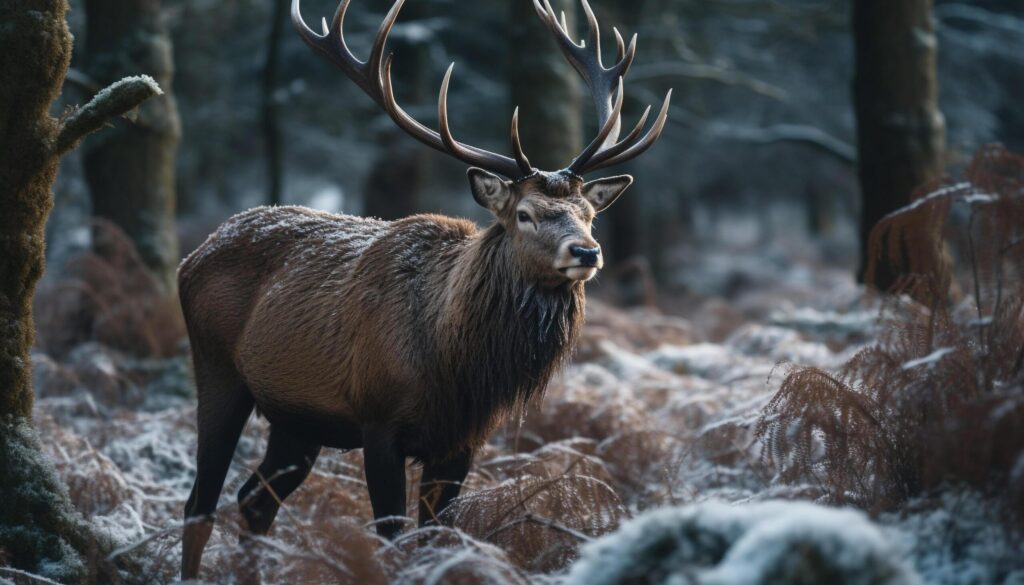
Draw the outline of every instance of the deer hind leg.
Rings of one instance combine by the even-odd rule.
[[[364,461],[366,480],[378,534],[385,538],[392,539],[400,533],[404,523],[401,518],[406,515],[406,491],[405,456],[400,450],[393,434],[386,429],[368,428],[363,430]]]
[[[261,536],[267,534],[284,500],[303,483],[310,472],[321,450],[320,445],[299,439],[277,427],[272,427],[265,456],[259,467],[239,490],[238,500],[246,531],[240,537],[241,543],[247,543],[251,534]],[[238,576],[239,582],[247,585],[260,583],[258,555],[256,551],[250,548],[247,562]]]
[[[441,520],[442,514],[454,498],[458,496],[471,465],[473,457],[472,451],[466,451],[446,461],[438,463],[429,463],[424,465],[419,495],[419,526],[424,526],[437,523]]]
[[[277,514],[281,503],[296,489],[301,485],[310,472],[321,450],[320,445],[301,440],[275,427],[272,427],[264,459],[258,468],[240,489],[238,495],[240,510],[249,532],[258,535],[263,535],[267,533]]]
[[[233,368],[213,366],[199,352],[193,352],[199,405],[197,410],[198,428],[197,476],[185,509],[185,527],[183,537],[181,574],[182,580],[194,579],[198,576],[203,550],[212,532],[213,524],[212,514],[215,510],[236,445],[254,406],[253,400],[241,379]]]

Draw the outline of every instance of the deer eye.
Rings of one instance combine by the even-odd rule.
[[[530,222],[532,221],[528,213],[524,211],[519,211],[518,214],[518,220],[525,223]]]

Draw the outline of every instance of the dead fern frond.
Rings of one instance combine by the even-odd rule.
[[[73,258],[66,267],[68,277],[53,283],[44,283],[37,292],[34,305],[38,334],[37,347],[60,359],[74,348],[87,341],[96,341],[123,352],[141,357],[168,356],[179,353],[184,333],[184,325],[176,297],[164,289],[143,262],[130,239],[114,223],[96,218],[92,221],[93,251]]]
[[[763,412],[755,434],[764,443],[763,462],[774,466],[783,482],[817,482],[835,502],[850,501],[873,511],[888,508],[952,480],[1007,494],[1023,493],[1024,429],[1024,196],[1024,159],[999,147],[987,147],[978,152],[963,181],[924,186],[914,202],[883,219],[871,234],[868,279],[878,270],[897,268],[903,274],[883,304],[878,342],[860,351],[834,373],[812,368],[793,368]]]
[[[626,512],[614,491],[607,483],[585,475],[566,474],[548,479],[525,476],[458,498],[446,512],[452,524],[473,537],[492,543],[504,550],[516,565],[526,570],[548,572],[564,568],[576,559],[581,540],[603,535],[614,530],[626,516]]]

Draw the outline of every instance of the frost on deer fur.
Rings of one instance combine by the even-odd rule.
[[[697,583],[702,585],[759,584],[917,585],[922,581],[903,559],[898,547],[860,512],[838,510],[807,503],[772,501],[743,505],[710,502],[679,508],[666,508],[647,513],[626,524],[617,532],[584,547],[581,560],[575,565],[567,580],[569,585],[612,585],[630,583],[670,584]]]

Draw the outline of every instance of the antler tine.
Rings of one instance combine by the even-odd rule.
[[[454,62],[449,65],[442,82],[439,94],[438,105],[438,120],[439,132],[443,142],[449,151],[460,155],[460,144],[456,141],[451,133],[448,122],[447,103],[447,98],[449,85],[454,66]]]
[[[611,146],[602,150],[590,159],[586,167],[590,167],[606,159],[616,155],[628,149],[638,138],[642,132],[645,126],[651,110],[651,105],[647,107],[634,127],[625,138]]]
[[[623,140],[618,140],[621,127],[621,112],[624,100],[623,80],[636,55],[637,35],[633,34],[627,46],[618,28],[613,28],[616,45],[616,63],[606,68],[602,61],[600,42],[600,27],[588,0],[580,0],[588,25],[588,36],[586,42],[574,42],[564,21],[560,24],[549,0],[534,0],[535,10],[555,37],[565,57],[583,78],[589,89],[597,111],[599,131],[595,139],[572,161],[567,170],[579,174],[628,160],[645,151],[657,140],[664,128],[671,95],[669,91],[661,110],[650,130],[641,138],[650,110],[649,106],[638,122]]]
[[[613,26],[613,32],[616,40],[617,48],[616,57],[616,61],[618,62],[622,61],[625,54],[625,46],[623,38],[617,28]]]
[[[399,13],[406,0],[396,0],[382,22],[375,37],[366,66],[367,74],[373,74],[378,86],[381,87],[381,83],[382,63],[386,41],[397,19]],[[342,0],[346,2],[349,0]]]
[[[329,28],[325,28],[325,34],[330,34],[337,35],[341,43],[344,44],[344,40],[342,35],[342,31],[344,20],[349,4],[349,0],[342,0],[336,10],[331,22],[331,26]]]
[[[598,134],[571,163],[568,168],[572,172],[580,174],[582,169],[606,141],[615,128],[619,124],[624,97],[623,79],[619,76],[617,94],[610,114],[604,123]]]
[[[510,135],[515,159],[521,171],[524,175],[529,174],[534,170],[523,150],[520,139],[518,126],[519,110],[518,105],[514,110],[512,118]]]
[[[616,145],[621,129],[621,108],[616,108],[615,94],[620,80],[625,76],[635,56],[636,48],[636,34],[627,47],[618,30],[614,30],[617,45],[616,62],[610,67],[604,67],[600,44],[600,26],[588,0],[580,0],[588,25],[588,36],[586,41],[578,44],[572,40],[566,25],[559,23],[549,0],[534,0],[535,10],[555,37],[563,54],[584,80],[589,89],[597,112],[600,141],[589,145],[570,165],[569,170],[586,167],[588,160],[603,149]]]
[[[589,164],[585,165],[580,174],[624,162],[640,155],[653,145],[659,138],[666,124],[673,89],[669,89],[664,100],[659,114],[651,128],[643,138],[628,148],[619,153],[611,154],[615,146],[599,154]],[[623,142],[628,144],[628,140]]]
[[[634,33],[622,57],[618,61],[610,70],[620,75],[625,76],[635,57],[637,44],[637,34]]]
[[[587,41],[591,49],[594,53],[595,58],[598,65],[603,68],[600,43],[600,31],[597,19],[587,0],[581,0],[582,5],[588,24],[588,37]]]
[[[532,170],[527,163],[525,170],[518,158],[514,161],[508,157],[464,144],[454,139],[448,123],[447,98],[449,85],[454,63],[449,66],[442,83],[438,103],[438,117],[439,133],[447,152],[465,162],[501,173],[507,177],[517,178],[530,174]],[[518,140],[517,133],[513,140]]]
[[[373,93],[373,87],[364,80],[363,67],[364,63],[355,57],[348,48],[341,33],[341,26],[349,4],[349,0],[341,0],[329,28],[324,20],[322,26],[324,31],[322,35],[315,32],[306,24],[301,15],[300,0],[293,0],[291,8],[291,18],[301,37],[307,45],[321,53],[339,67],[365,92],[379,102]]]

